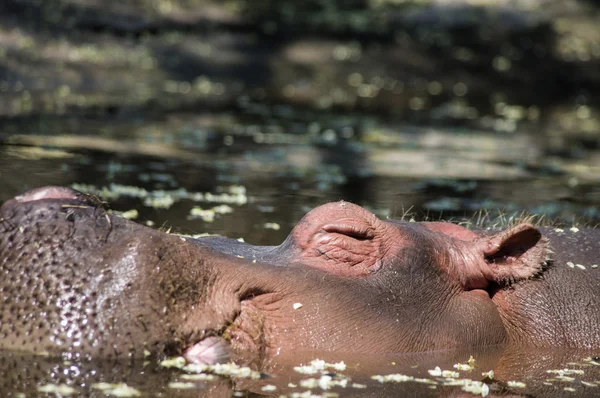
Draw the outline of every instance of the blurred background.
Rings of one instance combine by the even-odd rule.
[[[278,244],[306,211],[319,204],[344,199],[367,207],[381,217],[399,218],[409,213],[418,218],[458,220],[480,214],[508,218],[525,210],[558,223],[595,225],[599,219],[600,47],[599,1],[567,0],[143,0],[1,0],[0,15],[0,202],[35,186],[59,183],[100,195],[114,209],[142,223],[187,234],[217,233],[259,244]]]

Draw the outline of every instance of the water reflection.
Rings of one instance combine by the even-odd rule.
[[[235,237],[252,237],[255,244],[277,244],[308,209],[323,203],[343,199],[366,206],[382,218],[400,218],[410,209],[417,218],[467,219],[483,209],[504,216],[523,211],[543,215],[549,220],[570,224],[585,221],[593,225],[600,216],[598,212],[597,164],[600,157],[597,150],[588,149],[582,159],[550,155],[527,129],[509,141],[505,136],[483,131],[462,132],[452,129],[419,128],[372,121],[368,127],[355,128],[356,134],[346,137],[332,127],[341,120],[323,120],[314,134],[304,135],[287,132],[264,133],[269,127],[259,125],[254,129],[236,129],[232,119],[216,115],[209,124],[205,118],[189,114],[180,114],[161,124],[155,121],[118,123],[110,119],[92,124],[92,131],[103,131],[102,136],[82,136],[70,131],[85,125],[84,121],[55,126],[63,135],[11,135],[0,148],[0,168],[3,179],[2,201],[31,188],[49,184],[77,186],[92,193],[101,193],[114,210],[138,210],[138,221],[190,234],[217,233]],[[247,197],[243,203],[226,203],[231,189],[243,189]],[[204,221],[198,214],[210,215],[219,204],[231,207]],[[263,225],[278,223],[280,230],[265,230]],[[125,189],[121,194],[110,192],[110,186]],[[230,126],[227,133],[212,131]],[[188,146],[193,140],[198,146]]]
[[[207,396],[250,396],[259,395],[299,397],[304,396],[383,396],[464,397],[479,395],[496,396],[524,396],[557,397],[572,394],[579,396],[596,396],[600,383],[600,361],[588,351],[543,350],[518,347],[503,347],[493,346],[461,350],[371,357],[367,355],[312,353],[296,353],[290,358],[277,356],[263,365],[258,379],[245,376],[213,376],[210,371],[199,374],[174,368],[164,368],[154,358],[143,361],[125,359],[115,362],[104,362],[100,360],[71,361],[7,352],[0,353],[0,384],[5,396],[35,396],[45,391],[53,391],[61,396],[132,396],[196,397]]]

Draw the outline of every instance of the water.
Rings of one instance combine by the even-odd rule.
[[[60,390],[57,396],[82,396],[99,397],[118,394],[110,388],[120,387],[123,394],[168,397],[214,397],[270,395],[306,396],[308,390],[315,396],[375,396],[379,397],[412,396],[425,397],[512,396],[539,396],[550,397],[573,396],[597,396],[600,380],[600,363],[585,351],[544,350],[494,346],[490,347],[470,348],[466,350],[380,356],[316,353],[296,353],[293,358],[275,357],[264,365],[257,379],[235,376],[228,377],[207,375],[199,376],[192,372],[159,366],[155,361],[125,360],[117,362],[59,360],[4,352],[0,357],[1,378],[0,383],[4,396],[45,396],[40,390],[55,388]]]
[[[138,221],[188,234],[211,233],[244,238],[253,244],[278,244],[304,214],[313,207],[330,201],[347,200],[369,208],[382,218],[400,218],[408,214],[418,219],[468,219],[483,210],[505,217],[524,211],[544,216],[553,222],[567,224],[595,224],[600,216],[596,208],[600,199],[595,171],[598,150],[587,150],[584,158],[551,155],[545,150],[538,134],[527,130],[511,135],[482,131],[392,125],[383,121],[371,121],[369,126],[354,127],[351,134],[324,127],[312,134],[297,134],[284,130],[268,133],[275,127],[264,124],[237,124],[225,115],[212,116],[212,125],[196,115],[181,113],[171,116],[171,122],[161,123],[154,120],[83,120],[55,122],[51,129],[39,135],[39,123],[20,124],[20,135],[10,135],[0,149],[0,167],[3,184],[0,200],[5,200],[30,188],[53,184],[79,187],[96,194],[103,189],[112,209],[122,211],[138,209]],[[207,222],[190,214],[195,206],[209,211],[222,203],[231,208]],[[144,189],[147,195],[108,193],[124,186]],[[224,204],[217,195],[233,193],[243,197]],[[151,197],[171,196],[172,203],[151,203]],[[210,200],[191,200],[194,193],[213,194]],[[333,125],[337,119],[330,117],[320,123]]]

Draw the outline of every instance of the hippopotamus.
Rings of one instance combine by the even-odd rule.
[[[142,357],[146,355],[184,355],[189,361],[212,364],[238,357],[264,359],[277,354],[313,350],[337,352],[393,353],[437,350],[510,343],[533,347],[600,348],[600,271],[595,265],[600,248],[599,230],[544,228],[518,222],[502,230],[470,229],[448,222],[414,222],[380,219],[362,207],[345,201],[322,205],[307,213],[279,246],[255,246],[224,237],[191,238],[163,232],[129,221],[107,211],[99,200],[65,187],[43,187],[25,193],[5,202],[0,209],[0,293],[0,348],[76,358],[89,357]]]

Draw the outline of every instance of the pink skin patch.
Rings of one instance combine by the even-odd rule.
[[[381,250],[385,245],[384,240],[400,242],[396,227],[390,226],[362,207],[346,202],[341,201],[320,206],[305,215],[292,231],[291,236],[300,250],[296,261],[341,277],[358,278],[367,277],[377,272],[382,266],[381,258],[385,255]]]
[[[186,360],[191,363],[209,365],[213,365],[219,363],[227,363],[230,359],[229,344],[222,337],[212,336],[204,339],[185,350],[183,355]]]
[[[458,239],[465,241],[471,241],[477,239],[479,236],[474,232],[458,225],[446,222],[423,222],[422,225],[427,228],[433,231],[439,232],[452,237]]]
[[[46,199],[72,199],[74,200],[78,198],[78,192],[72,189],[64,187],[59,187],[51,186],[49,187],[36,188],[14,198],[18,202],[28,202]]]

